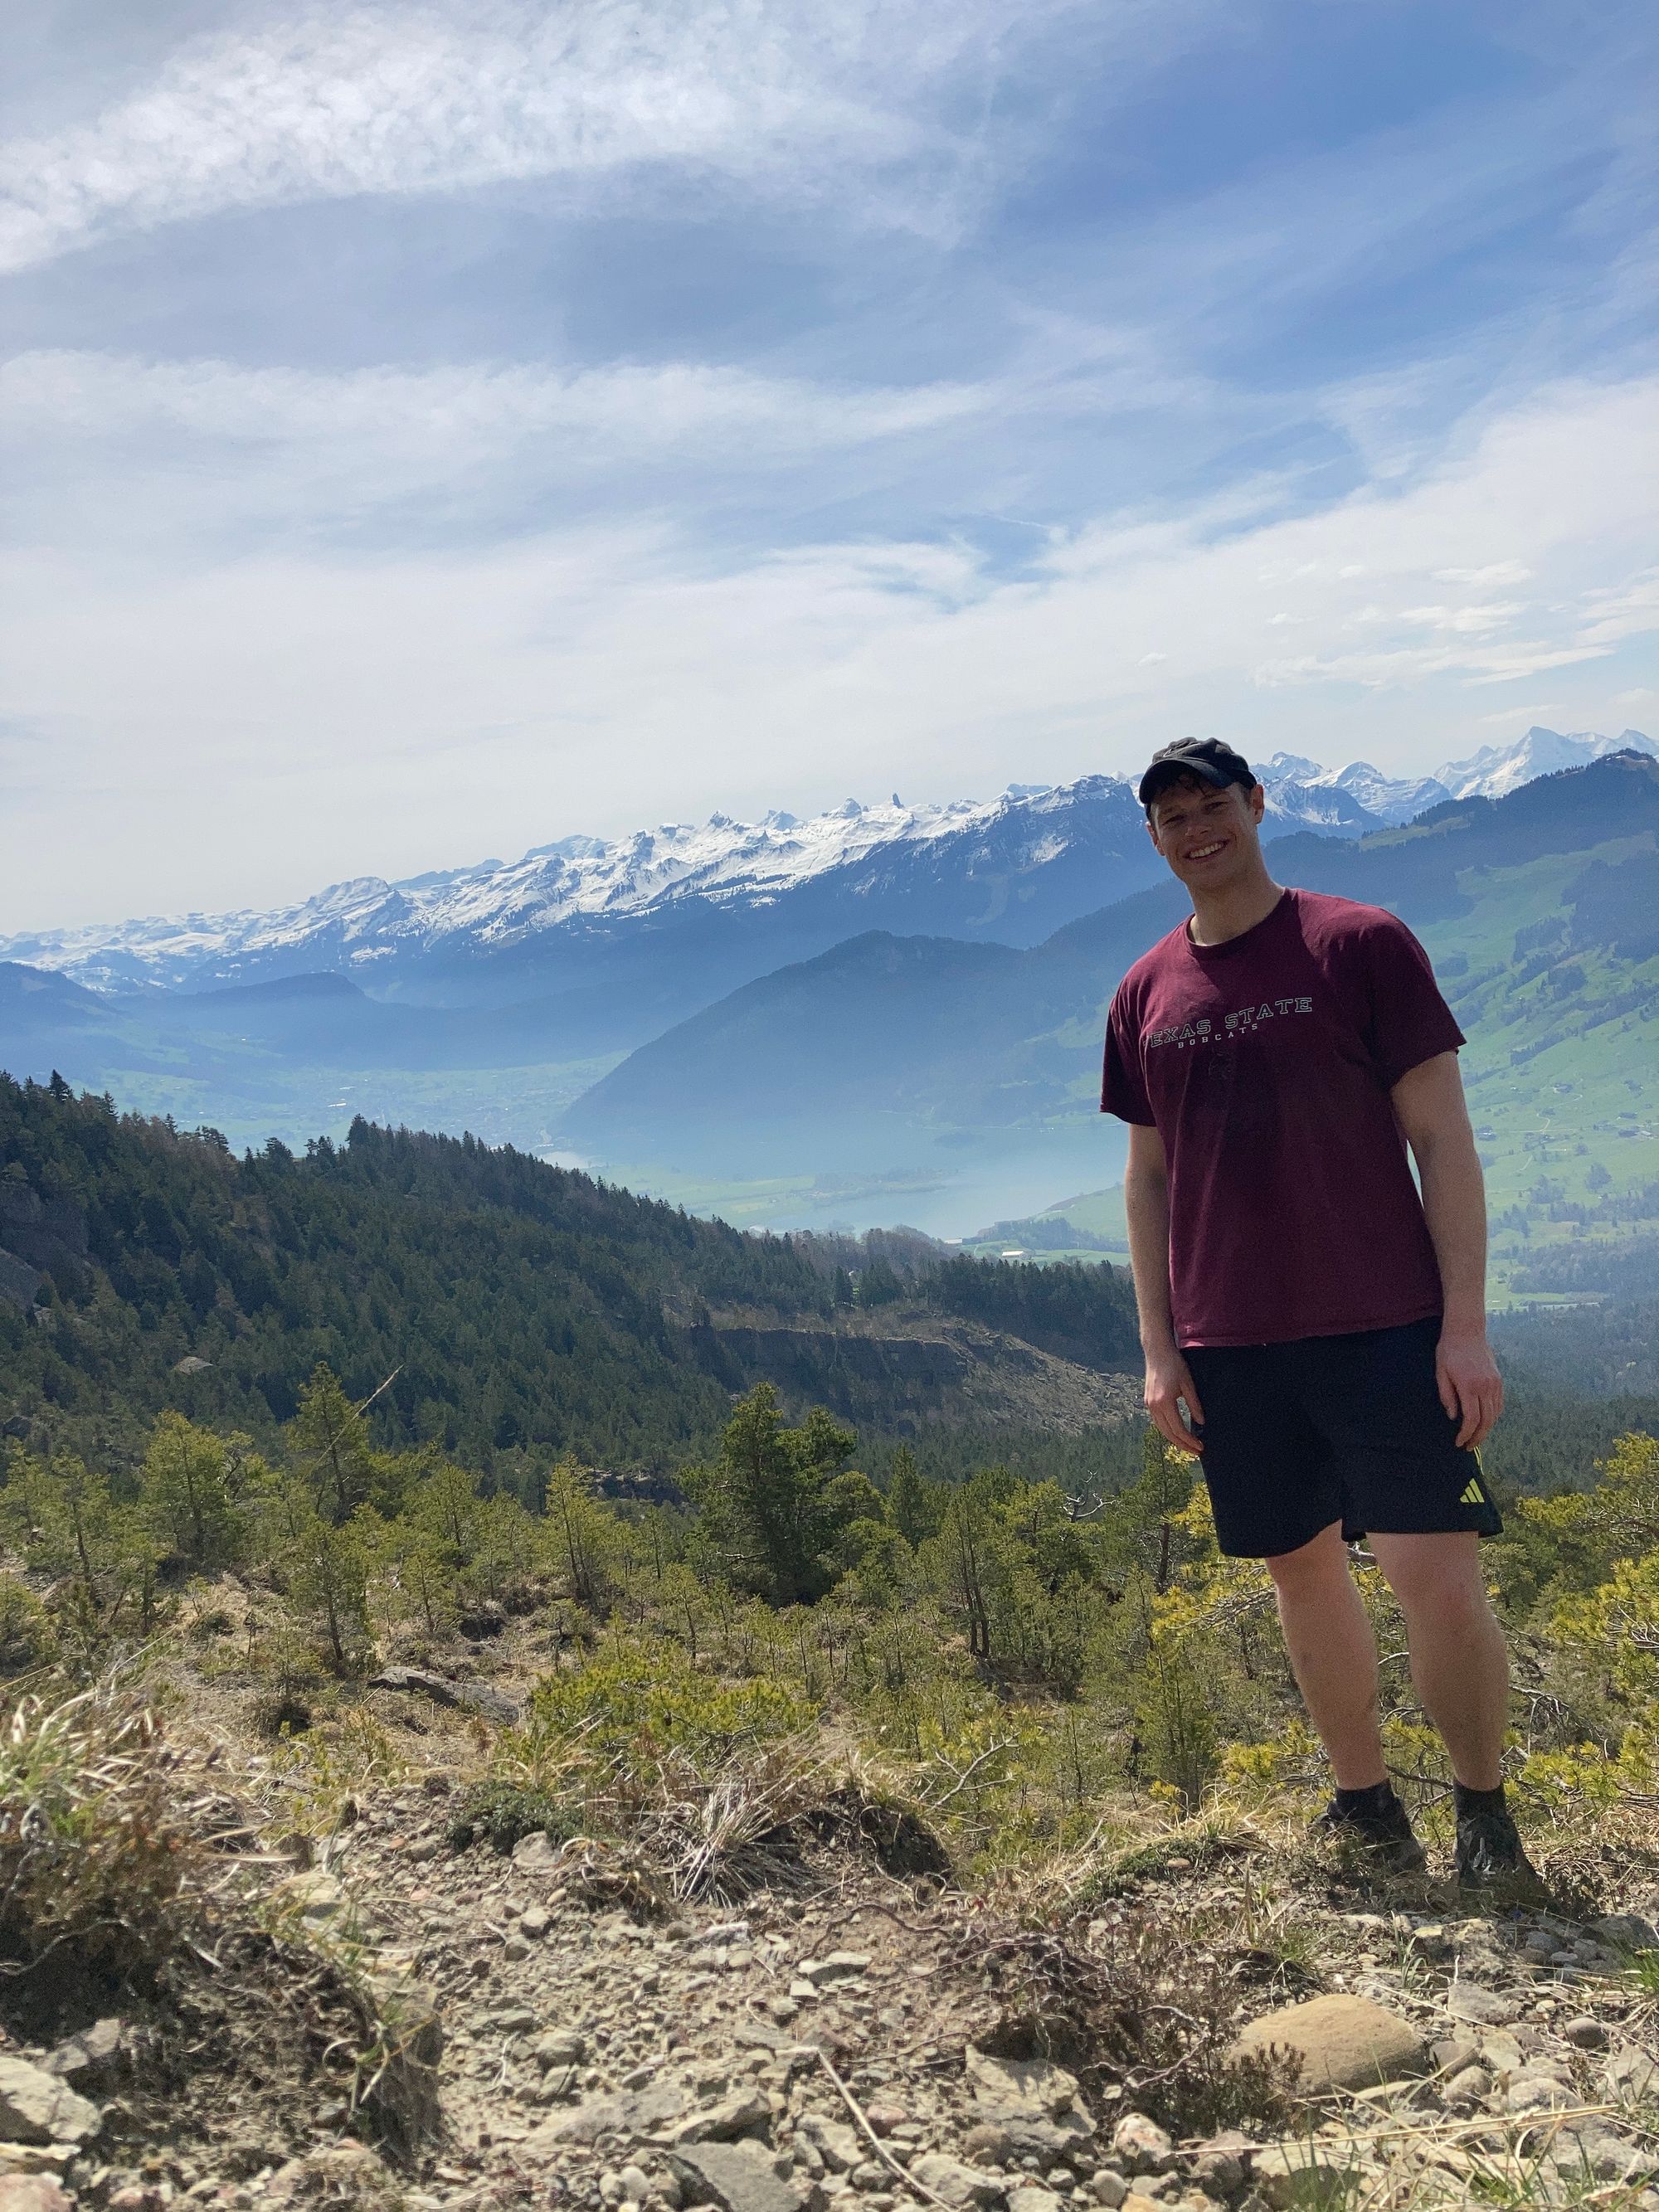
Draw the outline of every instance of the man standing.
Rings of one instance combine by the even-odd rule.
[[[1485,1194],[1455,1056],[1464,1040],[1413,933],[1384,910],[1274,884],[1260,849],[1265,794],[1243,757],[1215,739],[1185,739],[1159,750],[1138,787],[1152,843],[1192,897],[1193,916],[1136,962],[1115,994],[1106,1037],[1102,1108],[1130,1125],[1125,1199],[1151,1418],[1170,1443],[1200,1456],[1223,1553],[1266,1559],[1294,1674],[1334,1769],[1337,1791],[1321,1823],[1406,1870],[1425,1858],[1385,1771],[1379,1727],[1376,1647],[1344,1548],[1363,1532],[1405,1615],[1414,1686],[1446,1745],[1455,1778],[1458,1879],[1469,1888],[1536,1885],[1504,1799],[1498,1763],[1509,1692],[1506,1650],[1477,1565],[1477,1538],[1500,1528],[1476,1455],[1502,1407],[1503,1387],[1486,1340]]]

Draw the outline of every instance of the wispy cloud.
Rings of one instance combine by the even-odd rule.
[[[0,149],[0,270],[20,353],[0,370],[0,475],[15,550],[0,580],[16,641],[0,767],[14,809],[0,902],[15,927],[102,908],[301,895],[328,873],[406,872],[571,828],[624,829],[641,812],[812,805],[858,788],[953,793],[1113,764],[1182,727],[1407,768],[1463,751],[1483,716],[1549,711],[1577,727],[1641,718],[1651,611],[1651,137],[1636,0],[1613,0],[1572,26],[1545,6],[1401,9],[1391,0],[83,0],[76,35],[42,34],[31,136]]]
[[[0,416],[7,436],[27,448],[51,440],[75,477],[100,475],[119,500],[111,471],[166,470],[216,483],[224,495],[224,523],[254,538],[273,504],[319,527],[438,486],[460,495],[479,478],[511,464],[520,487],[663,462],[737,471],[956,425],[999,402],[994,388],[941,383],[905,390],[831,386],[696,362],[623,363],[568,370],[483,362],[418,373],[388,368],[325,374],[212,362],[155,362],[86,353],[36,352],[0,365]],[[165,520],[165,501],[145,503],[151,532]]]
[[[185,46],[146,84],[87,124],[8,149],[0,164],[0,267],[24,268],[118,228],[142,228],[226,210],[363,194],[428,193],[532,179],[560,179],[574,190],[630,173],[752,185],[845,205],[855,179],[866,216],[927,225],[937,222],[973,147],[989,58],[1000,40],[1032,36],[1075,0],[966,0],[947,10],[919,9],[896,0],[824,0],[813,8],[695,0],[665,8],[641,0],[570,0],[557,8],[505,0],[484,6],[453,4],[314,10],[293,20],[201,39]]]
[[[256,901],[370,866],[391,874],[578,826],[620,830],[647,805],[665,813],[823,802],[877,787],[972,792],[1006,781],[1012,749],[1048,776],[1121,767],[1173,729],[1218,726],[1248,744],[1315,751],[1376,752],[1387,763],[1457,750],[1489,683],[1619,659],[1621,644],[1652,626],[1645,480],[1659,453],[1659,383],[1565,387],[1492,422],[1409,488],[1358,493],[1315,513],[1238,525],[1221,503],[1103,522],[1011,580],[963,543],[829,544],[712,570],[703,544],[666,527],[550,534],[472,554],[315,562],[264,557],[156,582],[61,558],[0,580],[28,624],[18,673],[22,708],[52,728],[66,792],[18,846],[59,854],[82,836],[107,848],[118,821],[131,870],[187,849],[198,903]],[[43,921],[59,900],[25,852],[6,919]],[[245,849],[210,850],[230,793],[260,824],[258,875]],[[1534,580],[1498,603],[1484,584],[1448,585],[1446,570],[1479,573],[1512,560]],[[1279,654],[1271,616],[1296,615],[1297,656]],[[299,881],[283,853],[292,836],[313,861]],[[152,761],[164,744],[171,769],[158,785]]]

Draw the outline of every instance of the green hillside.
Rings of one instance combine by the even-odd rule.
[[[118,1448],[163,1407],[261,1435],[291,1419],[313,1367],[325,1361],[359,1400],[384,1385],[371,1417],[383,1446],[434,1443],[481,1459],[570,1450],[613,1470],[677,1465],[717,1431],[735,1390],[781,1370],[791,1401],[822,1399],[882,1431],[933,1413],[1006,1333],[1028,1370],[1079,1360],[1100,1371],[1133,1356],[1133,1301],[1126,1279],[1096,1270],[1042,1271],[918,1255],[900,1273],[866,1249],[828,1255],[769,1235],[748,1236],[502,1148],[355,1123],[343,1146],[319,1139],[301,1157],[276,1143],[238,1160],[219,1135],[118,1115],[107,1099],[0,1079],[0,1429]],[[844,1257],[864,1261],[855,1285]]]

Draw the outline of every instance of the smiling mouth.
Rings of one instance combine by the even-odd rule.
[[[1226,848],[1227,841],[1224,840],[1194,850],[1187,855],[1189,861],[1198,861],[1212,856]]]

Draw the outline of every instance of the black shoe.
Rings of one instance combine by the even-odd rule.
[[[1426,1867],[1426,1855],[1413,1829],[1409,1815],[1389,1782],[1364,1791],[1339,1790],[1330,1804],[1312,1825],[1335,1842],[1357,1846],[1392,1872],[1419,1873]]]
[[[1547,1887],[1528,1859],[1501,1790],[1477,1792],[1456,1786],[1455,1872],[1460,1887],[1467,1891],[1478,1891],[1513,1902],[1546,1902]]]

